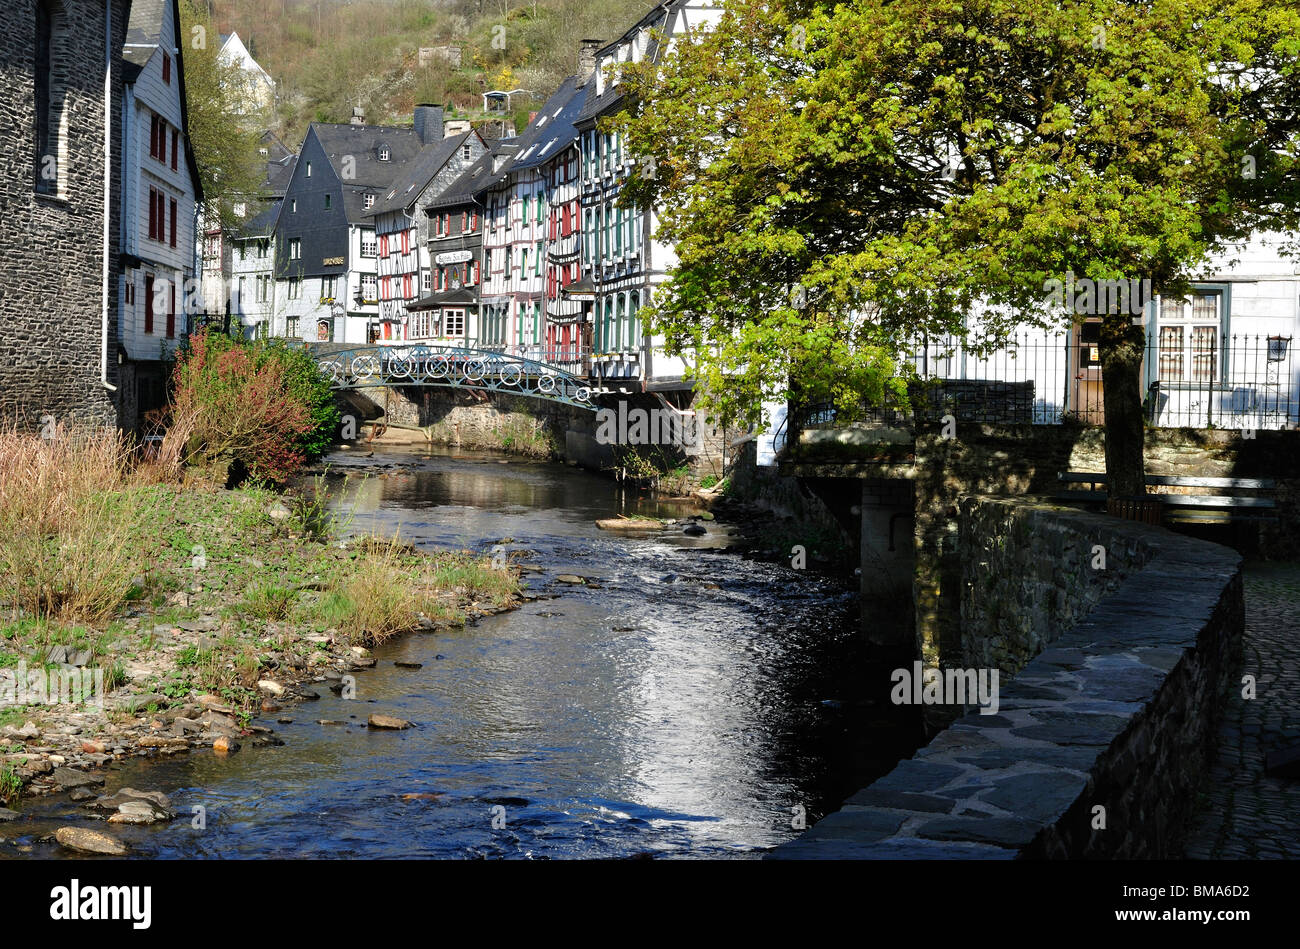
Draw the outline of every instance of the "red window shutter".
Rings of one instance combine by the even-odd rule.
[[[402,254],[405,255],[409,253],[409,231],[403,230],[401,233]]]
[[[473,232],[477,227],[477,210],[471,211],[470,231]]]
[[[166,329],[166,335],[169,339],[175,337],[176,319],[176,306],[175,283],[173,280],[169,285],[170,301],[170,306],[167,314]]]
[[[474,260],[473,263],[473,284],[478,285],[480,278],[480,264],[478,260]]]
[[[171,247],[177,247],[177,236],[176,232],[177,220],[177,201],[174,199],[170,199],[169,207],[170,209],[170,235],[169,242]]]
[[[150,189],[149,198],[149,230],[148,235],[151,240],[156,239],[156,213],[157,207],[154,189]]]
[[[173,130],[171,134],[171,146],[172,150],[171,157],[171,168],[176,171],[178,167],[178,160],[177,156],[178,150],[178,130]]]
[[[162,75],[164,83],[170,84],[171,74],[171,59],[169,55],[164,52],[162,66]]]
[[[466,230],[466,227],[468,219],[468,216],[466,212],[462,212],[461,217],[461,230],[463,234]]]
[[[146,273],[144,281],[144,287],[146,295],[145,308],[144,330],[145,334],[151,334],[153,330],[154,284],[154,276]]]

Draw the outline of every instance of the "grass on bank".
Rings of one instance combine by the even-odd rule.
[[[42,663],[52,645],[90,651],[109,688],[127,681],[126,664],[166,656],[170,660],[151,690],[179,699],[193,691],[217,693],[246,708],[256,700],[256,681],[269,669],[302,666],[319,646],[304,637],[326,632],[351,644],[370,645],[420,625],[420,614],[435,622],[461,622],[471,604],[505,606],[517,589],[517,573],[493,568],[489,557],[463,552],[422,553],[398,540],[367,538],[341,546],[332,539],[345,528],[327,512],[321,482],[288,497],[255,484],[228,491],[180,469],[134,465],[124,442],[115,432],[76,433],[59,430],[51,439],[11,432],[0,434],[0,667]],[[174,628],[202,629],[202,645],[178,648]]]

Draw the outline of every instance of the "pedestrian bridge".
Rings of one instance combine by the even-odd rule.
[[[491,350],[435,345],[374,345],[342,349],[309,348],[316,362],[335,390],[388,386],[429,386],[501,393],[550,401],[594,411],[591,388],[586,381],[544,362]]]

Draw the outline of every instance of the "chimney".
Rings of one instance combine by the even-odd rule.
[[[414,129],[422,144],[426,145],[434,142],[441,141],[444,137],[444,111],[442,106],[424,103],[415,105],[414,112]]]
[[[357,125],[364,125],[364,110],[360,107],[354,107],[352,111],[352,115],[350,119],[350,124]]]
[[[578,74],[580,81],[585,82],[594,73],[596,66],[596,53],[605,43],[599,39],[582,39],[578,63]]]

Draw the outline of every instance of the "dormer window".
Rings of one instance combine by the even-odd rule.
[[[375,195],[368,193],[363,196],[363,203],[364,209],[368,209],[372,208],[375,202]]]
[[[378,148],[378,160],[385,162],[390,160],[390,150],[388,146],[381,144]]]

